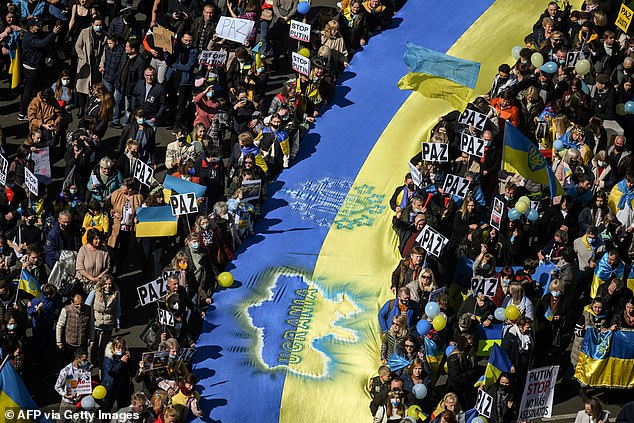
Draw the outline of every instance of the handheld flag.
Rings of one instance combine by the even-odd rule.
[[[206,187],[192,182],[181,179],[170,175],[166,175],[162,185],[167,190],[174,191],[179,194],[195,193],[197,198],[203,197],[206,189]]]
[[[479,75],[480,63],[454,57],[410,43],[408,43],[404,61],[410,71],[398,83],[398,87],[402,90],[414,90],[426,97],[443,99],[451,103],[453,107],[461,111],[465,109],[472,95]]]
[[[0,371],[0,406],[3,415],[7,418],[6,422],[28,422],[26,421],[42,423],[51,421],[44,418],[42,413],[38,418],[20,418],[18,412],[21,410],[35,410],[39,411],[39,407],[35,403],[29,393],[21,378],[17,372],[13,367],[10,361],[6,360]],[[15,412],[13,419],[9,417],[8,410]]]
[[[597,332],[588,329],[585,334],[576,368],[574,377],[581,382],[591,387],[631,388],[634,384],[634,374],[631,370],[634,363],[634,332],[627,330]]]
[[[509,172],[518,173],[525,178],[539,184],[548,186],[552,197],[566,194],[559,182],[555,177],[552,170],[539,150],[521,131],[506,121],[505,129],[503,157],[504,169]]]
[[[501,373],[510,371],[512,364],[510,359],[505,351],[497,344],[493,344],[488,362],[485,370],[485,374],[478,380],[474,386],[481,386],[485,390],[496,383]]]
[[[177,231],[177,227],[178,217],[173,215],[172,214],[170,206],[157,206],[155,207],[142,207],[138,209],[136,215],[138,222],[135,228],[137,237],[159,237],[176,235]]]
[[[18,289],[26,292],[36,298],[40,298],[41,294],[41,288],[35,277],[31,273],[24,269],[22,269],[20,276],[19,282]]]

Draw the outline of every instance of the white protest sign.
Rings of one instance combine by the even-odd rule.
[[[493,397],[481,389],[478,389],[478,393],[476,405],[475,407],[479,414],[490,419],[493,402]]]
[[[158,311],[158,319],[160,324],[172,327],[174,327],[174,315],[168,311],[159,308]]]
[[[565,66],[566,67],[574,67],[577,61],[581,59],[582,59],[581,52],[582,51],[570,51],[566,53]]]
[[[521,401],[519,415],[519,420],[535,420],[544,417],[551,417],[553,402],[554,392],[559,366],[552,366],[534,369],[529,371],[527,377]]]
[[[241,185],[242,191],[243,196],[242,201],[256,200],[260,199],[261,187],[261,182],[260,178],[255,180],[243,180]]]
[[[464,199],[467,195],[470,182],[468,179],[457,176],[451,174],[447,174],[444,182],[443,189],[443,194],[448,195],[454,195]]]
[[[49,147],[46,147],[38,149],[34,152],[31,152],[31,159],[34,163],[34,173],[40,182],[46,185],[50,184],[51,180],[51,173],[50,154]]]
[[[180,348],[178,352],[177,359],[178,361],[187,362],[191,361],[197,349],[193,348]]]
[[[486,121],[487,119],[486,115],[480,113],[469,109],[465,109],[461,115],[458,120],[459,123],[474,127],[481,131],[484,130]]]
[[[474,296],[477,296],[477,294],[481,293],[487,296],[491,297],[495,296],[498,279],[496,278],[490,278],[474,277],[471,281],[471,290]]]
[[[198,212],[198,205],[195,193],[188,193],[175,195],[170,196],[170,204],[172,213],[174,216],[178,216]]]
[[[290,24],[289,33],[289,37],[296,40],[304,42],[310,42],[311,25],[297,21],[291,20]]]
[[[416,186],[421,186],[422,180],[422,176],[419,170],[410,162],[408,162],[409,167],[411,176],[413,181]]]
[[[429,226],[425,226],[421,232],[416,239],[416,240],[426,252],[436,257],[439,257],[444,247],[448,242],[448,239],[434,229]]]
[[[297,72],[304,75],[309,76],[310,72],[310,59],[307,58],[295,52],[292,52],[292,69]]]
[[[141,182],[149,187],[151,186],[153,177],[154,175],[154,171],[152,167],[146,164],[140,159],[136,159],[134,163],[133,174],[134,178]]]
[[[34,174],[26,167],[24,168],[25,172],[25,184],[28,190],[36,196],[38,195],[38,180]]]
[[[221,66],[225,63],[227,56],[227,52],[222,50],[218,51],[208,50],[204,50],[199,54],[198,61],[199,65],[214,66]]]
[[[168,293],[167,289],[167,285],[163,278],[159,278],[155,280],[143,285],[137,287],[137,292],[139,297],[140,305],[143,306],[155,301],[159,300],[164,297]]]
[[[70,381],[70,387],[73,395],[82,395],[91,394],[93,389],[92,385],[91,374],[89,371],[77,370],[73,375],[73,377]]]
[[[448,144],[443,143],[427,142],[423,142],[421,152],[422,150],[422,162],[448,162],[449,160]]]
[[[8,172],[8,161],[4,156],[0,155],[0,184],[2,185],[6,185],[6,180]]]
[[[254,25],[254,21],[245,19],[233,18],[221,16],[216,28],[216,33],[219,37],[240,43],[244,44],[252,32]]]
[[[464,131],[461,136],[460,150],[466,153],[474,156],[481,157],[484,155],[485,144],[485,140],[471,135]]]

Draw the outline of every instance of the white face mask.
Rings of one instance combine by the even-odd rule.
[[[63,86],[68,86],[70,84],[70,80],[68,79],[62,79],[61,82]]]

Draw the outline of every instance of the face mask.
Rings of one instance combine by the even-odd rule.
[[[191,248],[194,250],[198,250],[200,246],[201,245],[197,242],[195,242],[191,244]]]
[[[173,359],[172,360],[176,359],[177,356],[175,355],[169,354],[169,359]]]
[[[118,356],[122,356],[123,355],[123,351],[121,350],[115,350],[114,354]]]
[[[66,79],[62,79],[61,82],[63,86],[68,86],[70,84],[70,80]]]
[[[430,180],[435,181],[436,178],[436,174],[434,173],[429,173]]]
[[[397,407],[399,406],[401,402],[398,400],[391,400],[391,403],[393,407]]]
[[[552,296],[556,298],[560,296],[561,294],[561,292],[559,291],[554,291],[553,293],[552,291]]]
[[[81,361],[80,363],[79,361],[79,366],[81,369],[88,370],[90,366],[89,365],[88,361]]]
[[[77,193],[77,189],[71,189],[69,190],[70,194],[75,195]]]
[[[489,140],[485,140],[485,145],[486,147],[490,147],[492,143],[493,142]]]
[[[481,267],[483,270],[490,270],[491,267],[490,264],[486,263],[487,264],[482,264]]]
[[[98,25],[94,25],[93,27],[94,31],[98,33],[102,31],[102,26]]]
[[[192,176],[195,175],[195,170],[194,168],[190,168],[188,171],[188,174]]]
[[[188,264],[186,263],[179,263],[178,265],[181,270],[186,270],[188,266]]]
[[[206,95],[208,98],[212,98],[214,95],[214,91],[212,90],[213,91],[208,91],[206,94]]]
[[[606,162],[604,161],[598,161],[597,163],[599,167],[604,167],[606,166]]]
[[[201,228],[206,230],[207,228],[208,230],[209,224],[203,224],[202,223]]]
[[[319,78],[317,77],[312,77],[311,80],[313,83],[317,83],[319,80]]]
[[[508,285],[510,284],[510,280],[508,279],[503,279],[502,281],[504,285]]]
[[[16,324],[9,324],[8,323],[7,328],[9,331],[14,331],[16,328]]]
[[[504,385],[500,385],[500,389],[503,393],[507,393],[510,389],[509,390],[510,386]]]
[[[137,118],[137,123],[138,125],[142,125],[144,122],[144,118]]]

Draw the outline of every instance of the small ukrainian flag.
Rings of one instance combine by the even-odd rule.
[[[137,210],[136,215],[138,222],[135,227],[136,236],[140,238],[147,237],[160,237],[176,235],[178,218],[172,215],[171,208],[170,206],[156,206],[154,207],[142,207]]]
[[[410,43],[408,43],[404,61],[410,71],[399,81],[398,86],[401,90],[411,90],[416,91],[426,97],[443,99],[451,103],[453,107],[461,111],[465,109],[472,95],[479,75],[480,63],[454,57]]]
[[[39,299],[41,295],[41,288],[35,277],[31,273],[24,269],[22,269],[19,282],[18,289],[28,293],[34,297]]]

